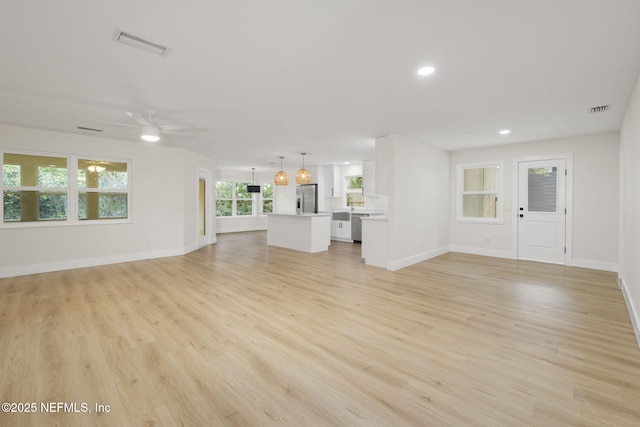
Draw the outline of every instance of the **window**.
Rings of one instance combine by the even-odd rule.
[[[9,153],[3,153],[3,223],[11,223],[66,220],[68,216],[68,180],[67,157],[39,156]]]
[[[253,193],[247,193],[247,185],[250,184],[246,182],[216,181],[216,217],[249,216],[253,215]]]
[[[129,200],[130,190],[128,177],[129,162],[80,159],[76,156],[38,155],[4,152],[2,156],[2,180],[1,185],[3,197],[2,210],[3,224],[55,222],[68,225],[88,220],[120,220],[129,218]]]
[[[80,220],[103,219],[128,218],[128,181],[127,162],[108,162],[96,160],[79,159],[77,184],[79,189],[78,194],[78,216]]]
[[[273,183],[266,183],[262,185],[262,213],[273,213]]]
[[[233,182],[217,181],[216,184],[216,216],[223,217],[232,216],[233,208]]]
[[[236,188],[236,214],[239,216],[248,216],[253,215],[253,198],[252,193],[247,193],[247,186],[251,183],[245,182],[237,182],[235,186]]]
[[[362,207],[365,205],[365,201],[363,193],[363,176],[351,176],[346,178],[346,207]]]
[[[462,165],[458,167],[457,221],[488,222],[501,223],[503,218],[502,209],[502,163],[489,163],[486,164]]]

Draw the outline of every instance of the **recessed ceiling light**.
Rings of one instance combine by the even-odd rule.
[[[427,76],[432,74],[435,72],[435,68],[431,66],[426,66],[418,69],[417,74],[420,76]]]
[[[511,133],[512,132],[508,129],[502,129],[504,130],[500,130],[499,133],[501,135],[507,135]]]
[[[350,164],[350,162],[346,161],[343,163],[346,165]]]

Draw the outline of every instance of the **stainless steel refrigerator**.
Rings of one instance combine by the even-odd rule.
[[[296,189],[296,212],[301,214],[302,213],[317,213],[318,197],[317,184],[307,184],[305,185],[298,185]]]

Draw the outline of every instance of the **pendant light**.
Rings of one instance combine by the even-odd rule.
[[[280,171],[276,173],[276,174],[274,178],[275,185],[282,186],[287,186],[289,182],[289,178],[286,172],[283,170],[282,165],[282,160],[285,158],[281,156],[280,158],[281,166]]]
[[[255,184],[255,167],[252,167],[252,184],[248,184],[246,188],[247,192],[250,193],[260,193],[261,189],[261,186]]]
[[[311,174],[309,170],[305,169],[304,164],[304,157],[307,153],[301,153],[302,157],[302,168],[297,171],[296,176],[296,183],[299,184],[307,184],[311,183]]]

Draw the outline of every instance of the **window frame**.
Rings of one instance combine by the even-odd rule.
[[[22,228],[57,227],[82,226],[86,225],[127,224],[133,222],[132,186],[132,161],[128,159],[113,158],[91,155],[33,151],[8,149],[0,148],[0,170],[4,169],[4,157],[5,153],[18,155],[31,156],[57,157],[67,159],[67,187],[61,187],[54,191],[54,188],[25,186],[16,187],[12,186],[5,186],[4,177],[0,178],[0,192],[3,196],[3,203],[0,203],[0,229]],[[118,191],[127,194],[127,218],[108,218],[87,220],[78,218],[78,197],[80,192],[88,189],[78,187],[78,161],[82,159],[91,159],[96,161],[125,163],[127,167],[127,189]],[[40,191],[41,188],[45,192],[62,192],[66,193],[66,219],[46,219],[35,221],[14,221],[4,222],[4,192],[13,190],[20,191]],[[115,192],[111,189],[106,192]]]
[[[363,174],[356,174],[352,175],[344,175],[344,196],[343,200],[345,208],[353,208],[355,205],[349,203],[349,194],[355,194],[361,196],[363,202],[355,202],[359,205],[356,207],[361,209],[366,207],[366,199],[364,195],[364,178]],[[352,178],[359,178],[361,181],[361,186],[354,188],[349,187],[349,183]]]
[[[504,224],[504,166],[502,161],[489,161],[483,162],[461,164],[457,165],[456,188],[456,222],[491,224]],[[495,191],[464,191],[464,172],[469,169],[492,168],[497,168],[497,187]],[[470,217],[464,216],[463,201],[465,195],[493,195],[494,193],[497,197],[496,206],[496,218],[474,217]]]
[[[217,191],[215,194],[215,202],[223,200],[226,201],[231,201],[231,215],[227,216],[217,216],[217,206],[215,218],[217,219],[240,218],[255,218],[259,212],[257,207],[261,205],[261,199],[254,196],[258,194],[262,196],[262,184],[260,184],[261,188],[261,193],[247,193],[252,196],[249,198],[238,198],[237,189],[238,184],[250,184],[247,180],[231,179],[218,178],[215,182],[215,185],[220,182],[232,183],[232,198],[217,198]],[[250,215],[238,215],[237,202],[240,201],[247,201],[251,201],[252,210]]]

